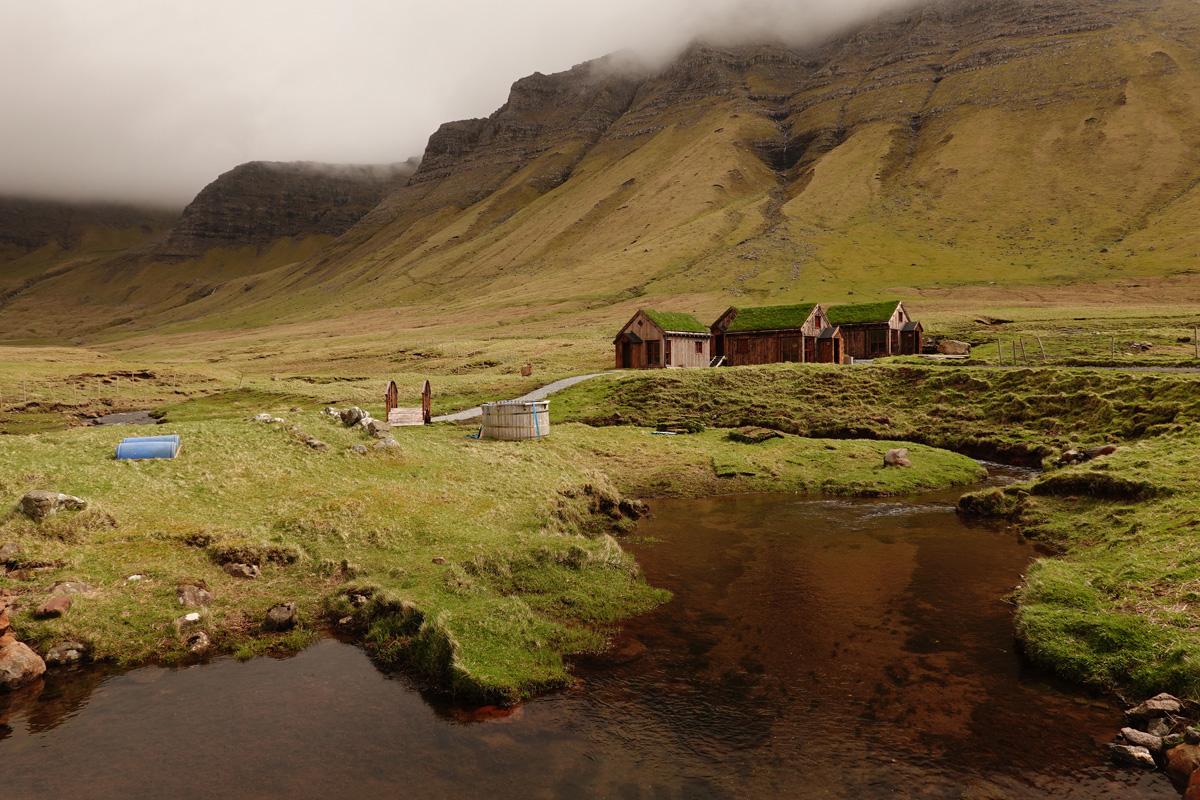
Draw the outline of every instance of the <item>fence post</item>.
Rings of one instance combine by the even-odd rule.
[[[1037,337],[1038,344],[1041,351],[1043,362],[1047,361],[1046,355],[1042,341],[1041,337]]]
[[[1021,353],[1023,359],[1027,365],[1029,360],[1025,349],[1023,341],[1023,337],[1019,337]]]
[[[1193,345],[1194,343],[1194,352],[1195,358],[1200,359],[1200,328],[1194,328]]]
[[[1111,354],[1111,358],[1115,361],[1115,336],[1112,337]]]
[[[998,351],[998,364],[1001,365],[1003,364],[1003,357],[1001,344],[1001,340],[998,338],[996,339]]]
[[[26,382],[23,379],[22,384],[23,401],[26,405],[28,402],[28,394]]]

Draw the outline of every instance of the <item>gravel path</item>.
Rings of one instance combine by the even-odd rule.
[[[603,372],[571,377],[556,381],[515,399],[521,401],[544,400],[551,394],[586,380],[603,375],[614,374],[611,372]],[[480,417],[482,412],[479,406],[454,413],[433,417],[431,422],[458,422]]]

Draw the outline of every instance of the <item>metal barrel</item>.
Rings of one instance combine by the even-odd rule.
[[[169,459],[175,458],[180,449],[180,444],[175,441],[131,441],[127,440],[118,445],[116,451],[116,460]]]
[[[127,437],[122,440],[122,443],[127,444],[150,442],[172,442],[178,447],[181,443],[181,439],[179,435],[168,435],[145,437]]]

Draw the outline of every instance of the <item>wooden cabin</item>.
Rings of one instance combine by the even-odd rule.
[[[846,358],[866,359],[891,355],[921,354],[923,330],[920,322],[911,319],[902,302],[895,300],[879,302],[846,305],[830,306],[825,310],[829,323],[840,328]]]
[[[642,309],[638,311],[620,331],[614,339],[616,368],[622,369],[673,368],[684,367],[706,367],[710,365],[712,332],[690,314],[675,312],[665,312]]]
[[[814,303],[806,304],[741,308],[731,307],[712,326],[714,353],[716,359],[724,358],[722,363],[735,366],[788,362],[816,362],[822,360],[818,340],[822,331],[831,327],[822,307]],[[829,356],[826,360],[838,363],[840,344],[827,346]]]

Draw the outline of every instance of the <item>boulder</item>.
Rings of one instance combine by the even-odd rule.
[[[271,608],[264,617],[263,628],[270,631],[285,631],[294,628],[299,620],[295,602],[286,602]]]
[[[184,634],[188,632],[199,628],[202,623],[202,618],[200,613],[196,612],[191,612],[174,619],[172,623],[177,633]]]
[[[911,462],[908,457],[908,452],[906,448],[890,449],[885,453],[884,460],[885,466],[898,467],[911,467]]]
[[[4,636],[8,633],[10,626],[10,619],[7,613],[0,611],[0,636]]]
[[[1150,733],[1137,730],[1137,729],[1126,727],[1121,730],[1121,734],[1125,741],[1130,745],[1147,749],[1151,754],[1157,756],[1162,754],[1164,748],[1162,737]]]
[[[365,455],[369,453],[368,449],[365,445],[357,444],[350,448],[351,452],[361,455]]]
[[[73,602],[71,598],[63,595],[58,595],[50,598],[34,611],[34,615],[39,618],[53,618],[60,617],[68,611]]]
[[[1184,741],[1189,744],[1200,744],[1200,730],[1192,726],[1186,726],[1183,733]]]
[[[1200,771],[1195,771],[1188,783],[1185,791],[1182,800],[1200,800]]]
[[[306,444],[312,449],[319,451],[329,451],[329,446],[325,443],[313,438],[306,440]]]
[[[1189,744],[1185,743],[1169,749],[1165,752],[1165,771],[1171,779],[1182,785],[1186,785],[1190,778],[1200,765],[1200,745]]]
[[[210,646],[211,642],[207,634],[202,629],[191,633],[185,639],[185,645],[192,655],[199,655],[206,651]]]
[[[196,585],[180,585],[175,587],[179,604],[185,607],[206,607],[212,602],[214,598],[213,594],[203,587]]]
[[[260,568],[256,565],[240,563],[228,563],[223,566],[224,571],[232,577],[246,579],[255,579],[259,577],[261,573]]]
[[[1182,710],[1182,704],[1177,698],[1167,693],[1161,693],[1124,713],[1126,718],[1132,722],[1143,722],[1170,714],[1179,714]]]
[[[253,417],[253,421],[263,423],[270,423],[274,421],[273,415],[265,413],[255,415],[257,416]]]
[[[945,355],[969,355],[973,345],[963,341],[948,339],[942,339],[937,346],[937,353]]]
[[[1110,746],[1111,757],[1114,763],[1126,766],[1155,769],[1156,764],[1152,755],[1146,748],[1138,746],[1114,744]]]
[[[25,686],[37,679],[46,671],[46,664],[40,656],[23,643],[14,641],[0,647],[0,692],[9,692]]]
[[[366,427],[368,433],[375,437],[379,438],[381,434],[387,434],[391,429],[389,424],[385,422],[377,420],[370,420]]]
[[[25,494],[20,501],[18,509],[37,522],[41,522],[46,517],[54,514],[63,509],[72,510],[82,510],[87,508],[87,501],[74,496],[43,490],[34,490]]]
[[[351,407],[340,412],[340,417],[342,421],[347,427],[351,427],[359,423],[359,421],[368,416],[364,410],[358,407]]]
[[[52,585],[50,593],[54,596],[69,596],[73,595],[90,596],[96,594],[96,587],[81,581],[60,581]]]
[[[389,436],[389,437],[375,442],[371,447],[372,450],[380,451],[399,450],[400,446],[396,439]]]
[[[1161,738],[1170,735],[1174,727],[1171,720],[1165,717],[1161,717],[1150,721],[1146,726],[1146,731],[1151,734]],[[1200,738],[1198,738],[1194,743],[1200,743]]]
[[[21,548],[15,543],[8,543],[0,547],[0,564],[11,564],[21,552]]]
[[[45,661],[48,665],[57,666],[63,666],[81,662],[86,654],[87,650],[86,645],[77,641],[65,641],[54,645],[46,654]]]
[[[1114,445],[1109,445],[1089,448],[1085,448],[1082,452],[1084,459],[1089,460],[1097,457],[1111,454],[1116,452],[1118,448]]]

